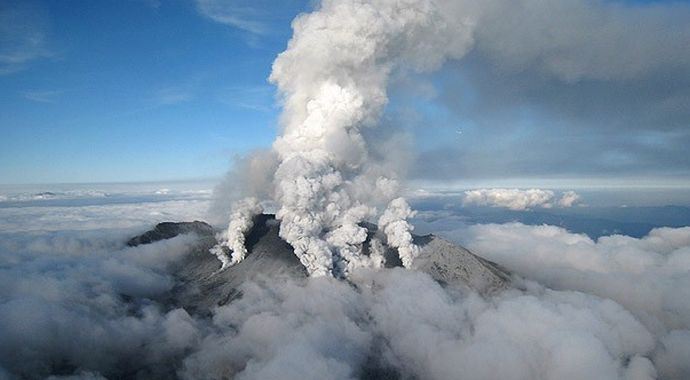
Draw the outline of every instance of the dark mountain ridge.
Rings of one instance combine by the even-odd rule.
[[[129,240],[127,245],[136,246],[174,237],[181,234],[195,233],[199,238],[192,251],[173,270],[176,284],[168,296],[168,302],[194,313],[207,314],[213,307],[225,304],[240,296],[239,286],[244,282],[261,277],[271,279],[284,278],[303,279],[308,277],[308,273],[294,253],[292,247],[279,237],[279,222],[273,215],[263,214],[255,217],[254,226],[246,236],[247,256],[242,262],[219,272],[220,263],[215,256],[209,253],[209,249],[216,244],[215,231],[210,225],[200,221],[176,223],[168,222],[158,224],[154,229]],[[414,263],[415,269],[427,273],[441,284],[463,288],[485,294],[490,294],[508,288],[510,284],[508,272],[494,263],[477,256],[464,248],[434,235],[414,236],[414,241],[421,249],[421,253]],[[386,247],[385,266],[389,268],[402,266],[395,248]],[[368,254],[371,239],[380,233],[374,224],[366,224],[369,234],[362,248],[364,254]]]

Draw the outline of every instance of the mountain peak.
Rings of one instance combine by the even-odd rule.
[[[220,272],[220,262],[208,250],[216,244],[215,232],[211,226],[201,221],[176,223],[168,222],[158,224],[154,229],[129,240],[128,245],[133,246],[151,243],[183,234],[193,233],[199,236],[198,242],[193,249],[174,270],[176,285],[170,295],[170,302],[194,312],[207,313],[216,306],[225,304],[240,296],[239,286],[244,282],[260,278],[285,278],[302,279],[308,277],[308,273],[294,253],[292,247],[279,237],[279,222],[273,214],[256,215],[253,227],[246,237],[247,257],[239,263]],[[421,249],[421,253],[414,263],[414,268],[428,274],[441,284],[469,289],[482,294],[489,294],[509,288],[509,273],[496,264],[478,256],[461,246],[434,235],[414,235],[414,241]],[[395,248],[385,246],[385,268],[400,267],[401,263]],[[367,223],[368,237],[362,248],[363,253],[368,255],[370,240],[379,233],[376,225]]]

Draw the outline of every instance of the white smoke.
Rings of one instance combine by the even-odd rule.
[[[264,211],[256,198],[249,197],[237,202],[233,208],[228,228],[218,236],[220,242],[210,250],[217,256],[223,265],[219,270],[223,270],[230,266],[239,263],[245,258],[247,251],[245,244],[246,239],[245,235],[253,226],[253,217]],[[229,248],[232,252],[231,258],[224,252],[223,247]]]
[[[274,152],[264,149],[257,149],[245,155],[234,158],[232,167],[226,175],[214,189],[212,202],[209,212],[210,223],[217,224],[228,223],[228,217],[233,213],[235,205],[244,198],[269,199],[273,198],[272,184],[278,162]]]
[[[559,200],[552,190],[533,189],[528,189],[524,190],[520,189],[490,188],[492,189],[478,189],[465,191],[462,204],[469,205],[500,207],[507,208],[511,210],[527,210],[535,208],[551,208],[555,205],[566,208],[571,207],[579,201],[580,196],[573,191],[565,191]]]
[[[277,85],[283,103],[282,134],[272,146],[279,158],[279,165],[275,175],[275,196],[279,209],[276,216],[281,220],[280,236],[293,246],[296,254],[312,276],[346,274],[352,267],[369,266],[360,249],[367,235],[360,223],[377,215],[377,205],[393,200],[396,196],[398,187],[397,173],[383,173],[372,159],[361,129],[375,127],[387,101],[387,88],[391,73],[408,70],[424,71],[438,68],[446,58],[462,56],[471,44],[470,25],[462,18],[449,16],[438,1],[384,0],[366,2],[355,0],[341,1],[325,0],[314,12],[298,16],[293,22],[294,33],[287,49],[275,60],[270,80]],[[410,212],[400,212],[402,201],[394,201],[384,219],[388,225],[387,236],[399,247],[405,263],[409,264],[416,251],[411,245],[408,223],[404,219]]]
[[[379,220],[379,227],[384,231],[389,247],[397,248],[404,267],[409,268],[412,266],[414,259],[420,254],[420,249],[413,242],[413,238],[411,232],[413,228],[407,220],[408,219],[414,217],[415,213],[403,198],[395,198],[390,204]]]

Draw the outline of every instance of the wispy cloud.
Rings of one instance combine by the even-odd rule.
[[[50,57],[52,54],[47,45],[47,17],[42,9],[25,4],[17,4],[0,5],[0,75],[5,75],[21,71],[32,61],[42,58]]]
[[[265,9],[260,9],[255,6],[251,2],[215,0],[197,0],[196,2],[198,11],[203,15],[217,22],[225,24],[245,31],[257,35],[263,35],[268,34],[269,30],[268,24],[262,20],[266,18]]]
[[[273,88],[266,85],[264,86],[240,86],[228,87],[220,91],[218,98],[220,102],[232,106],[262,112],[268,112],[274,107]]]
[[[156,104],[161,105],[173,105],[182,103],[190,101],[194,98],[194,94],[190,89],[183,87],[177,87],[173,86],[171,87],[161,88],[155,91],[153,95],[153,100]]]
[[[21,93],[21,96],[25,99],[36,102],[45,103],[55,103],[64,92],[60,90],[28,90]]]
[[[161,1],[162,0],[141,0],[144,5],[152,9],[154,9],[156,10],[160,8],[162,4]]]

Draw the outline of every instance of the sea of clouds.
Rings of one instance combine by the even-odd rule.
[[[413,214],[398,195],[403,174],[391,169],[403,149],[393,149],[377,158],[371,136],[389,100],[388,86],[400,76],[432,72],[472,54],[504,74],[528,73],[563,84],[600,82],[607,86],[643,79],[642,87],[613,87],[611,98],[625,98],[614,89],[625,88],[634,95],[630,122],[606,123],[644,130],[658,122],[648,114],[679,115],[663,124],[671,131],[686,121],[685,113],[672,111],[686,93],[679,91],[657,101],[657,92],[638,90],[669,86],[667,77],[682,78],[689,61],[687,5],[630,6],[619,2],[506,0],[478,1],[418,0],[323,0],[293,22],[294,36],[274,63],[270,79],[278,88],[283,109],[280,134],[270,154],[248,162],[247,195],[276,202],[282,237],[293,245],[309,272],[325,277],[304,279],[267,278],[243,284],[240,299],[212,310],[211,316],[191,314],[169,300],[176,268],[195,243],[190,235],[138,247],[127,247],[126,240],[161,221],[207,219],[213,203],[209,191],[145,185],[137,188],[17,189],[0,194],[0,379],[30,378],[339,379],[364,378],[479,379],[688,379],[690,370],[690,228],[657,228],[640,238],[617,235],[594,239],[556,227],[519,224],[479,224],[443,230],[444,234],[513,272],[515,289],[484,297],[469,291],[444,287],[414,268],[414,251],[406,219]],[[367,237],[359,222],[381,216],[389,243],[409,250],[410,269],[373,270],[359,265],[347,266],[347,280],[332,279],[333,257],[348,265],[364,259],[357,248]],[[578,201],[575,192],[557,196],[549,190],[482,189],[464,194],[465,204],[515,210],[570,208]],[[486,169],[464,156],[441,152],[423,157],[423,171],[442,181],[454,177],[452,170],[429,170],[429,164],[440,163],[451,169],[470,164],[473,173],[485,174]],[[227,247],[238,247],[249,223],[223,221],[230,229],[224,242]],[[595,117],[598,128],[610,110],[620,111],[615,102]],[[591,143],[578,144],[609,153],[613,139],[606,138],[605,150]],[[615,160],[597,153],[588,167]],[[501,166],[520,158],[505,149],[510,158],[496,160]],[[212,0],[198,4],[204,14],[215,7]],[[577,103],[565,96],[565,115]],[[443,210],[439,211],[434,225],[443,226]],[[638,96],[647,91],[653,99]]]
[[[205,191],[181,198],[173,189],[139,202],[91,205],[0,206],[0,374],[0,378],[159,378],[334,379],[394,377],[487,379],[492,378],[521,379],[685,379],[690,373],[690,228],[661,228],[640,239],[623,236],[604,237],[596,240],[553,226],[530,226],[517,223],[472,225],[445,231],[445,235],[514,272],[516,288],[490,297],[442,286],[423,273],[402,269],[354,272],[348,282],[325,277],[306,280],[279,278],[262,279],[242,285],[243,298],[215,309],[210,316],[194,315],[174,306],[166,297],[174,284],[173,271],[194,244],[194,236],[182,236],[140,247],[126,247],[126,240],[163,220],[204,220],[212,201]]]

